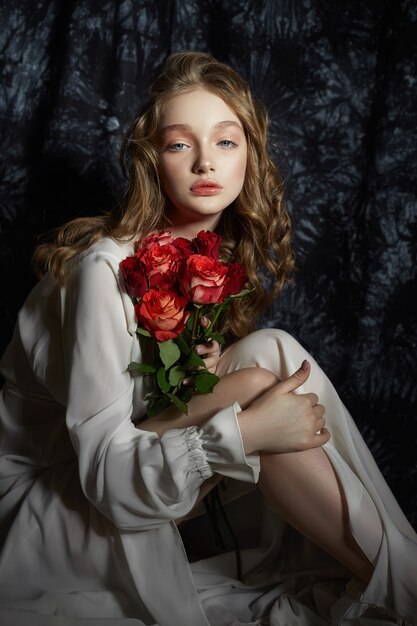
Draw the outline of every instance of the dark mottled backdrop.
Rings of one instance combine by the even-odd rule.
[[[19,0],[2,2],[0,38],[3,64],[0,97],[2,178],[1,182],[2,348],[10,336],[16,312],[34,280],[27,266],[38,235],[74,216],[95,213],[110,207],[125,187],[118,163],[118,150],[123,131],[145,98],[148,80],[169,52],[181,49],[207,50],[239,70],[266,104],[271,114],[271,147],[285,177],[288,201],[295,228],[295,246],[299,270],[295,280],[262,323],[280,326],[294,334],[314,355],[336,385],[354,415],[381,468],[413,524],[417,525],[417,420],[415,416],[417,360],[416,300],[417,156],[417,2],[402,0],[200,0],[165,1],[137,0]]]

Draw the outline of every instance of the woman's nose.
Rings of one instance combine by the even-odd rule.
[[[194,164],[194,169],[193,167],[195,173],[206,173],[210,171],[215,171],[214,159],[212,154],[209,153],[209,150],[205,149],[201,149],[198,154]]]

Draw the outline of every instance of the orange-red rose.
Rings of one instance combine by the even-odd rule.
[[[150,289],[143,297],[140,303],[135,305],[135,310],[139,324],[143,325],[159,341],[165,341],[169,339],[173,339],[180,335],[184,329],[189,313],[185,308],[187,301],[184,297],[177,295],[174,290],[164,289]]]
[[[173,239],[171,235],[170,231],[163,231],[159,233],[154,233],[149,235],[142,240],[137,241],[135,245],[135,252],[141,251],[145,250],[156,243],[160,245],[163,245],[172,243]]]
[[[191,256],[187,259],[181,281],[181,289],[185,296],[195,304],[202,304],[219,303],[224,300],[223,289],[227,274],[227,266],[219,261],[215,259],[196,254]]]
[[[177,280],[178,274],[183,258],[181,251],[171,244],[160,245],[155,242],[143,251],[139,251],[137,254],[141,261],[145,266],[150,287],[157,287],[165,289],[173,286]]]

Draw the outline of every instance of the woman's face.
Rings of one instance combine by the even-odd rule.
[[[172,97],[164,107],[159,125],[159,172],[162,185],[169,202],[169,218],[175,226],[189,226],[197,232],[202,229],[213,231],[220,219],[223,210],[233,202],[241,191],[244,182],[247,158],[247,144],[243,128],[239,119],[221,98],[204,88],[200,87],[189,92]]]

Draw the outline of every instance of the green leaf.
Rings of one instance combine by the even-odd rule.
[[[219,377],[214,374],[207,372],[200,372],[195,378],[195,387],[198,392],[203,394],[212,392],[214,387],[219,381]]]
[[[136,332],[136,334],[141,335],[147,337],[151,337],[151,333],[147,330],[143,328],[139,327],[137,327]]]
[[[143,375],[150,374],[154,373],[155,372],[157,368],[155,366],[142,363],[132,362],[128,365],[128,371],[133,371]]]
[[[210,333],[210,339],[213,340],[217,341],[220,344],[224,344],[225,342],[223,335],[216,331]]]
[[[186,369],[190,369],[190,368],[203,366],[204,368],[204,362],[202,358],[194,351],[192,351],[186,361],[185,366]]]
[[[171,393],[167,393],[166,395],[171,401],[173,405],[177,408],[183,413],[187,415],[188,413],[188,409],[187,404],[178,398],[175,394]]]
[[[159,352],[161,360],[164,365],[166,369],[170,368],[173,364],[177,362],[180,357],[181,352],[177,344],[171,339],[163,342],[158,342]]]
[[[251,293],[256,289],[252,288],[250,289],[245,289],[240,292],[237,294],[227,296],[230,298],[241,298]]]
[[[157,378],[157,382],[160,388],[163,392],[167,392],[171,389],[171,385],[168,381],[167,374],[164,368],[162,367],[158,369],[156,377]]]
[[[183,354],[188,354],[190,350],[190,347],[186,341],[183,335],[184,334],[180,334],[175,340],[175,343],[179,346],[180,350]]]
[[[159,397],[156,401],[152,403],[152,405],[148,408],[147,413],[148,417],[153,417],[157,416],[167,408],[171,405],[171,401],[165,396],[161,397]]]
[[[185,372],[184,370],[181,366],[177,365],[173,367],[172,367],[169,372],[169,382],[172,387],[177,387],[182,379],[185,377]]]
[[[193,326],[194,315],[194,311],[193,310],[190,314],[186,323],[186,327],[190,333],[191,333]]]

